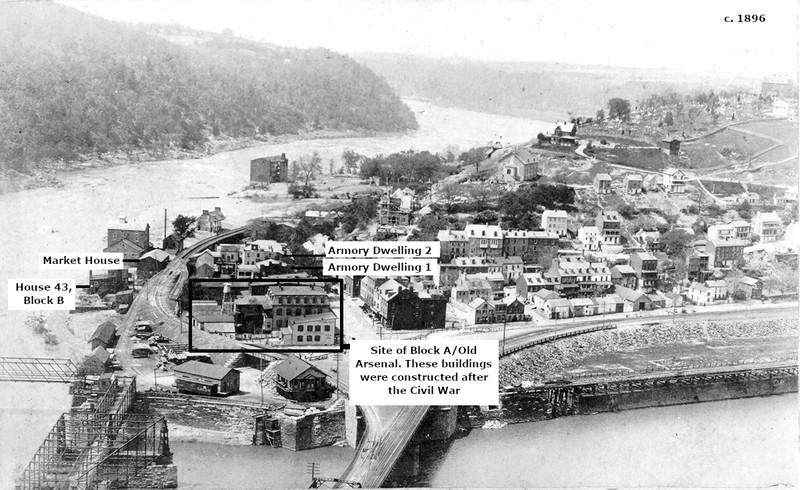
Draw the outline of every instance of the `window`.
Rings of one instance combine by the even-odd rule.
[[[319,342],[320,341],[320,337],[319,335],[315,335],[314,340],[315,342]]]
[[[312,303],[315,304],[317,303],[317,298],[315,297],[313,298],[312,299]]]
[[[312,341],[312,337],[311,335],[307,335],[306,338],[307,341],[310,342]]]
[[[302,309],[300,308],[296,308],[295,313],[296,316],[302,316]]]
[[[288,316],[292,316],[293,310],[291,308],[287,308],[286,311],[286,315]]]
[[[308,297],[304,297],[303,299],[303,303],[306,304],[308,303]]]
[[[329,332],[330,330],[330,325],[325,325],[324,327],[324,331]]]
[[[297,338],[297,342],[301,342],[303,341],[303,337],[302,335],[298,335]]]
[[[283,297],[278,297],[278,302],[279,304],[283,304],[284,300],[283,302]]]
[[[318,332],[321,330],[321,326],[320,325],[316,325],[314,328],[315,331]]]
[[[302,332],[304,328],[304,326],[302,325],[298,325],[297,327],[297,331],[300,332]]]
[[[313,308],[309,306],[307,307],[305,307],[305,314],[308,315],[313,313]]]
[[[276,315],[280,316],[281,314],[282,316],[283,312],[282,308],[277,308],[276,311]]]

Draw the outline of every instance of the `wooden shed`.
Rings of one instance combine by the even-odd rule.
[[[238,392],[240,384],[240,374],[236,369],[194,361],[190,361],[174,368],[175,380],[175,386],[180,392],[210,395],[230,395]]]
[[[116,327],[112,322],[106,321],[97,327],[97,328],[90,338],[88,342],[91,343],[91,347],[94,351],[97,347],[111,348],[115,346],[117,340]]]

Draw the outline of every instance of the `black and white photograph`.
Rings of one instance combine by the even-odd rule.
[[[797,1],[472,0],[1,0],[0,10],[0,328],[0,487],[17,490],[403,488],[792,488],[800,484],[798,378],[799,310],[798,7]]]

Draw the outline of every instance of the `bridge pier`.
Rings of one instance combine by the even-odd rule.
[[[348,402],[345,405],[345,437],[347,444],[351,447],[356,448],[366,429],[366,423],[359,407]]]
[[[403,452],[393,467],[389,479],[410,478],[416,477],[419,473],[420,469],[419,445],[412,442]]]
[[[457,419],[458,411],[456,406],[435,406],[430,408],[425,418],[412,439],[412,443],[421,443],[433,441],[440,441],[449,439],[455,432],[457,428]]]

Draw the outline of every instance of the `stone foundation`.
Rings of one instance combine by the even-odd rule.
[[[282,447],[297,451],[332,445],[345,439],[345,409],[340,403],[328,410],[297,417],[280,417]]]
[[[159,465],[153,464],[138,472],[138,474],[128,480],[127,488],[152,488],[157,489],[174,488],[178,488],[178,475],[177,466],[173,464],[165,465]]]

